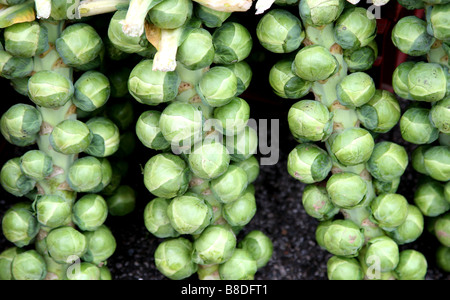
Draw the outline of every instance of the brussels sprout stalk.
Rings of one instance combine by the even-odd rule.
[[[145,19],[147,15],[151,8],[163,1],[161,0],[131,0],[129,7],[127,11],[126,18],[121,22],[122,26],[122,29],[125,34],[129,36],[136,37],[140,36],[144,33],[144,29]]]
[[[271,7],[275,1],[276,0],[258,0],[255,6],[256,10],[256,13],[254,14],[261,14],[263,13]]]
[[[154,59],[153,70],[166,72],[175,70],[177,65],[176,56],[180,39],[183,33],[184,28],[179,28],[175,29],[161,29],[161,32],[158,51],[155,55]]]
[[[36,16],[39,19],[47,19],[50,17],[51,11],[51,0],[35,0]]]
[[[101,14],[114,12],[121,7],[129,6],[130,0],[82,0],[80,4],[77,9],[78,16],[79,18],[91,16]]]

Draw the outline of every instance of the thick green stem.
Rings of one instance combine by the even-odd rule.
[[[80,3],[77,10],[79,18],[91,16],[108,13],[114,12],[118,10],[119,8],[128,6],[131,0],[85,0]]]
[[[163,0],[131,0],[129,7],[127,11],[126,18],[121,23],[123,27],[122,28],[124,33],[129,36],[136,37],[140,36],[144,33],[144,29],[145,19],[150,9],[161,2]]]
[[[333,134],[340,132],[348,128],[359,127],[359,121],[357,115],[356,110],[345,107],[339,102],[336,89],[338,84],[348,75],[348,67],[343,56],[343,50],[335,41],[333,23],[320,27],[314,27],[310,26],[306,27],[306,44],[313,44],[320,45],[328,49],[332,55],[336,58],[339,63],[339,69],[333,76],[326,80],[314,82],[312,90],[317,100],[326,105],[333,114]],[[344,218],[352,220],[364,230],[366,240],[377,236],[384,235],[384,232],[375,224],[370,219],[370,211],[368,207],[370,203],[376,196],[372,181],[371,175],[367,170],[365,164],[361,164],[354,166],[343,166],[334,158],[332,173],[345,172],[351,172],[357,174],[366,181],[367,187],[367,194],[360,206],[350,209],[341,209]],[[333,157],[329,148],[328,153]]]
[[[77,157],[74,155],[65,155],[54,151],[50,143],[49,137],[54,127],[59,123],[67,119],[76,119],[76,109],[70,99],[64,106],[54,109],[42,107],[37,107],[42,116],[43,122],[37,143],[40,150],[48,154],[52,159],[54,172],[42,182],[41,180],[37,185],[39,194],[45,194],[58,195],[73,206],[76,198],[76,193],[69,186],[67,182],[67,173],[69,168]],[[56,40],[60,35],[63,29],[64,23],[56,21],[40,20],[41,25],[46,27],[48,31],[49,45],[49,50],[39,56],[35,56],[35,72],[46,70],[51,70],[59,73],[72,80],[73,76],[72,69],[65,65],[55,48],[55,44]],[[64,279],[67,265],[57,263],[46,254],[46,249],[41,249],[46,260],[48,267],[47,279]],[[37,240],[42,240],[47,236],[48,228],[42,227]],[[68,218],[67,225],[71,225],[71,218]]]
[[[359,122],[357,116],[356,111],[348,108],[340,104],[337,97],[336,87],[348,73],[348,67],[343,57],[343,50],[336,42],[334,36],[334,28],[332,23],[321,27],[306,26],[306,30],[307,44],[320,45],[328,49],[337,60],[339,64],[339,70],[330,78],[324,81],[316,81],[313,85],[312,90],[317,100],[326,105],[331,112],[333,112],[334,132],[340,131],[346,128],[354,127],[358,126]]]

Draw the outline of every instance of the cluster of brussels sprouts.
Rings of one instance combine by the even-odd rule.
[[[7,210],[2,219],[2,231],[6,239],[15,245],[0,254],[0,279],[65,279],[76,280],[112,278],[106,263],[116,250],[116,241],[113,234],[106,224],[108,215],[125,215],[134,209],[134,191],[121,180],[126,171],[125,157],[133,147],[128,143],[125,148],[122,142],[127,142],[127,129],[133,120],[126,114],[132,114],[125,101],[109,102],[112,97],[122,98],[123,93],[114,73],[106,74],[104,64],[106,59],[104,42],[94,27],[81,21],[67,23],[69,1],[7,1],[9,6],[3,8],[0,17],[4,43],[0,51],[0,75],[9,80],[14,88],[29,103],[17,103],[5,111],[0,121],[2,135],[11,144],[25,148],[21,156],[8,159],[1,169],[0,182],[4,190],[21,199]]]
[[[145,207],[144,218],[146,229],[155,236],[165,240],[160,243],[154,255],[156,267],[166,277],[179,280],[189,277],[198,272],[199,279],[253,279],[257,269],[267,264],[272,254],[272,241],[260,231],[251,231],[238,244],[237,237],[241,229],[253,219],[257,208],[253,183],[259,175],[259,163],[255,155],[258,147],[258,138],[256,130],[250,126],[250,108],[248,103],[240,97],[250,84],[253,71],[245,60],[251,52],[253,43],[250,32],[240,23],[228,20],[233,11],[195,3],[190,0],[131,1],[127,10],[118,10],[112,17],[108,30],[109,41],[118,50],[128,54],[135,53],[144,57],[132,69],[127,80],[129,94],[140,104],[145,105],[136,123],[136,134],[140,142],[151,150],[151,157],[143,167],[144,185],[154,197]],[[153,109],[146,110],[147,105]]]
[[[413,242],[422,234],[424,227],[423,215],[418,208],[397,192],[400,180],[409,163],[407,152],[403,146],[383,139],[383,134],[392,130],[400,120],[401,111],[398,99],[388,91],[377,89],[374,80],[365,72],[371,68],[378,55],[376,40],[377,26],[375,16],[365,8],[348,4],[341,0],[327,0],[316,6],[314,1],[302,0],[298,3],[299,17],[290,11],[282,8],[275,8],[267,12],[260,20],[257,27],[257,35],[261,45],[269,51],[284,56],[272,68],[269,75],[269,82],[275,94],[282,98],[296,100],[309,96],[292,105],[287,116],[290,130],[298,145],[288,155],[287,169],[290,175],[306,185],[303,190],[302,203],[306,213],[320,221],[316,231],[317,244],[333,255],[327,262],[329,279],[423,279],[427,271],[427,262],[423,254],[414,250],[400,250],[398,246]]]
[[[412,154],[412,166],[421,176],[419,183],[415,191],[414,202],[427,219],[431,232],[435,234],[441,245],[437,251],[436,258],[438,266],[445,271],[450,272],[450,244],[448,239],[450,232],[449,214],[450,206],[450,95],[450,79],[448,59],[450,51],[450,33],[448,23],[448,17],[450,13],[450,1],[434,1],[425,3],[421,1],[399,1],[399,3],[408,9],[425,9],[426,17],[423,19],[416,16],[407,16],[399,20],[392,31],[392,40],[395,46],[414,60],[403,62],[396,69],[393,75],[392,83],[395,93],[400,97],[408,101],[409,106],[403,114],[400,120],[400,131],[404,140],[417,146]]]

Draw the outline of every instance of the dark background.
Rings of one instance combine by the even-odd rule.
[[[238,236],[238,240],[251,230],[261,230],[271,238],[274,244],[274,254],[268,265],[258,271],[255,280],[326,280],[326,262],[331,255],[324,250],[320,249],[315,240],[315,230],[318,222],[307,214],[301,204],[303,185],[288,174],[286,168],[288,154],[297,144],[290,134],[287,122],[287,111],[297,100],[287,100],[276,97],[272,92],[268,80],[269,69],[283,56],[268,53],[259,44],[254,35],[254,47],[251,57],[247,60],[252,67],[254,76],[249,89],[241,96],[251,105],[251,117],[255,119],[275,119],[279,120],[280,130],[275,138],[279,139],[280,147],[280,160],[275,166],[261,166],[260,175],[255,183],[258,211],[253,219]],[[121,217],[109,216],[106,223],[111,229],[117,241],[117,250],[107,263],[115,280],[167,280],[155,267],[153,254],[157,246],[162,240],[154,237],[146,230],[143,220],[143,208],[153,198],[143,185],[141,168],[154,153],[143,146],[137,140],[134,153],[126,158],[130,168],[123,182],[132,186],[137,194],[136,208],[131,214]],[[392,72],[398,62],[397,52],[390,41],[390,30],[399,13],[410,13],[403,10],[399,11],[395,2],[381,8],[383,19],[379,21],[379,33],[377,40],[380,51],[380,56],[372,70],[368,71],[373,77],[378,87],[391,90],[390,84]],[[421,251],[427,258],[429,266],[426,279],[433,280],[450,279],[450,274],[442,272],[435,265],[435,251],[438,246],[437,240],[425,229],[423,234],[416,242],[401,246],[401,249],[415,249]],[[0,79],[1,95],[0,113],[4,112],[13,104],[18,102],[31,103],[28,99],[15,93],[5,79]],[[403,195],[412,203],[414,191],[418,181],[418,174],[409,166],[402,179],[398,192]],[[19,148],[10,145],[1,136],[0,143],[0,164],[11,158],[19,156],[33,147]],[[12,204],[23,200],[10,195],[0,188],[0,218]],[[403,141],[397,127],[382,138],[405,146],[410,154],[415,146]],[[251,13],[237,13],[233,16],[253,30],[261,16],[255,16]],[[12,246],[0,233],[0,252]],[[150,109],[133,101],[136,118],[142,111]],[[94,21],[98,24],[108,24],[107,20],[100,17]],[[409,103],[400,99],[403,110]],[[297,15],[296,6],[291,10]],[[195,274],[191,279],[196,280]]]

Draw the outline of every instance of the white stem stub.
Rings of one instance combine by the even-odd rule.
[[[275,1],[276,0],[258,0],[255,6],[256,10],[256,13],[254,14],[261,14],[263,13],[271,7]]]

